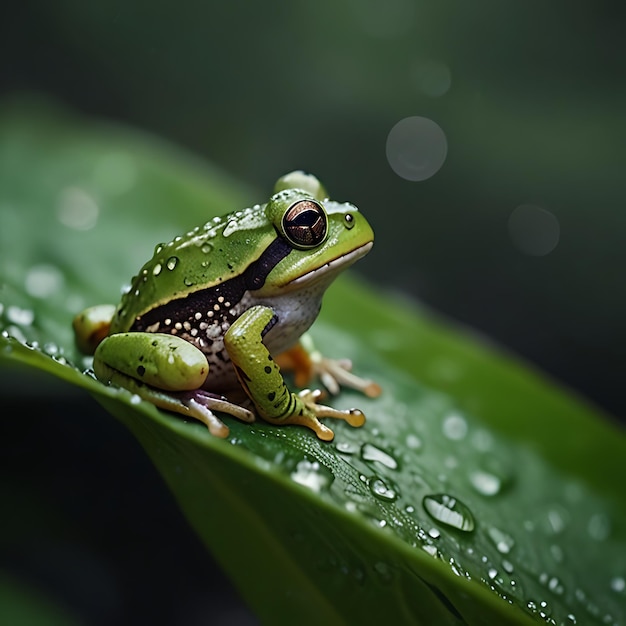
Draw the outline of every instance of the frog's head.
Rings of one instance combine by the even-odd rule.
[[[324,188],[315,177],[296,171],[278,180],[275,193],[265,207],[265,215],[278,234],[279,244],[284,255],[267,276],[264,285],[258,292],[261,296],[305,288],[314,285],[324,288],[342,271],[367,253],[373,245],[373,232],[367,221],[354,205],[327,200]],[[290,187],[297,183],[300,187]]]

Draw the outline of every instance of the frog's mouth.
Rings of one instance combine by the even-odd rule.
[[[302,275],[286,284],[285,288],[289,290],[296,288],[308,287],[323,281],[328,282],[332,281],[337,273],[345,269],[367,254],[371,249],[373,245],[373,240],[346,254],[339,256],[316,268]]]

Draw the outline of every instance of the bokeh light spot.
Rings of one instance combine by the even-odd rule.
[[[57,216],[60,222],[70,228],[83,231],[91,229],[96,225],[99,213],[99,208],[94,198],[84,190],[78,187],[71,186],[66,188],[61,192],[57,212]]]
[[[424,181],[436,174],[443,164],[447,155],[447,140],[445,134],[439,125],[429,118],[418,116],[412,116],[403,119],[393,126],[388,135],[386,145],[386,155],[390,166],[397,175],[407,180],[414,181]]]
[[[560,226],[557,218],[550,212],[538,206],[530,204],[522,204],[515,208],[508,219],[508,229],[512,241],[517,248],[524,253],[533,256],[544,256],[552,252],[559,243],[560,233]]]
[[[413,77],[418,90],[425,95],[431,97],[440,97],[447,93],[451,85],[451,75],[450,70],[447,65],[441,62],[429,60],[420,60],[414,67]]]

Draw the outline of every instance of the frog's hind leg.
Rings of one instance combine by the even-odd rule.
[[[216,437],[225,438],[229,435],[229,428],[215,415],[213,411],[228,414],[242,421],[249,423],[255,421],[255,415],[250,410],[230,402],[223,396],[200,389],[185,391],[165,391],[124,376],[120,372],[101,363],[95,364],[97,377],[104,382],[122,387],[160,408],[196,419],[206,425],[210,433]]]
[[[206,425],[211,435],[221,438],[226,438],[229,434],[229,428],[215,415],[214,411],[231,415],[244,422],[250,423],[255,421],[255,414],[245,408],[229,402],[225,397],[202,390],[175,392],[164,392],[160,390],[143,386],[141,390],[136,390],[137,394],[159,407],[182,415],[196,419]]]

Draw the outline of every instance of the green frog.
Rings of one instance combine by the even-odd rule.
[[[297,170],[278,179],[269,202],[215,218],[168,243],[158,245],[151,260],[142,267],[117,307],[106,305],[94,306],[77,315],[73,323],[77,344],[83,352],[94,354],[93,369],[98,380],[125,388],[158,407],[201,420],[215,437],[228,437],[229,429],[215,413],[228,414],[245,422],[254,422],[256,415],[273,424],[298,424],[312,429],[321,440],[331,441],[335,434],[319,418],[338,418],[357,428],[365,423],[365,417],[359,409],[339,410],[320,404],[323,391],[306,389],[298,393],[289,390],[280,369],[293,368],[296,386],[303,387],[316,375],[331,393],[337,393],[342,385],[360,390],[370,397],[377,397],[382,389],[374,382],[352,374],[350,361],[327,359],[309,345],[307,331],[319,313],[323,294],[338,274],[370,251],[373,244],[373,230],[354,204],[331,201],[318,178]]]

